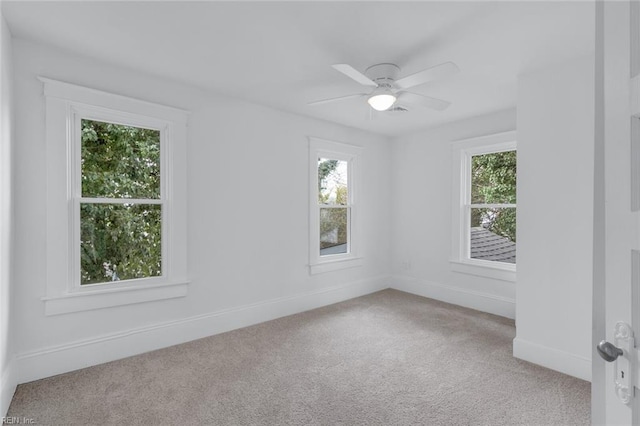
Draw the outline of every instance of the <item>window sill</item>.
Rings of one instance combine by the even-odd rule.
[[[105,289],[86,291],[75,293],[67,293],[59,296],[47,297],[42,298],[45,305],[45,315],[48,316],[126,305],[182,297],[186,296],[188,281],[175,283],[151,285],[110,289]]]
[[[344,269],[355,267],[362,266],[363,262],[363,258],[359,257],[351,257],[353,258],[340,259],[325,261],[309,265],[311,275],[334,271]]]
[[[516,265],[498,264],[494,266],[481,261],[477,262],[472,261],[452,260],[450,262],[452,271],[472,275],[516,283]]]

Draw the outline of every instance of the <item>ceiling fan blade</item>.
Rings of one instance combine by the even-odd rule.
[[[439,111],[442,111],[448,108],[451,104],[450,102],[426,96],[414,93],[408,92],[400,92],[397,99],[404,103],[421,106]]]
[[[366,96],[366,94],[352,94],[354,95],[349,95],[340,97],[332,98],[321,100],[310,102],[309,101],[308,105],[312,106],[339,101]]]
[[[332,66],[333,68],[349,77],[362,85],[376,87],[379,85],[349,65],[347,64],[336,64]]]
[[[459,70],[458,66],[452,62],[448,62],[441,64],[416,73],[400,79],[395,82],[396,86],[401,89],[405,89],[429,82],[433,80],[456,74]]]

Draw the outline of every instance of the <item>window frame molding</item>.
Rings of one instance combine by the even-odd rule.
[[[500,133],[457,141],[452,144],[452,204],[451,208],[452,226],[452,238],[450,263],[453,271],[473,275],[512,282],[516,282],[516,265],[504,263],[470,258],[470,210],[469,205],[471,186],[471,177],[470,172],[472,156],[477,155],[517,150],[517,131],[508,131]]]
[[[186,296],[188,282],[187,275],[186,236],[187,232],[186,199],[186,131],[189,112],[178,109],[42,77],[37,78],[43,83],[46,113],[47,203],[47,263],[46,296],[42,298],[47,316]],[[86,119],[160,130],[161,137],[161,194],[158,204],[162,204],[162,276],[102,283],[80,285],[80,251],[79,236],[81,192],[80,174],[81,148],[80,121]]]
[[[360,250],[360,241],[359,196],[360,168],[359,159],[363,151],[362,147],[314,137],[308,137],[309,143],[309,265],[310,275],[354,267],[361,266],[363,258],[359,256]],[[320,211],[321,206],[318,202],[318,158],[329,158],[347,162],[348,201],[346,206],[348,210],[348,235],[347,239],[348,253],[320,256],[320,237],[319,233]]]

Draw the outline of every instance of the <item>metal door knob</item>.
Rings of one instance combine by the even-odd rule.
[[[618,357],[623,355],[623,350],[604,340],[597,345],[597,350],[599,354],[605,361],[610,362],[615,361]]]

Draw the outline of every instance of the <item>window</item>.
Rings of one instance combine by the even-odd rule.
[[[457,142],[454,146],[454,193],[459,196],[454,197],[453,213],[453,245],[452,264],[455,271],[515,281],[516,247],[516,179],[517,175],[515,131],[501,134]]]
[[[76,171],[76,183],[80,186],[75,208],[79,214],[80,240],[80,285],[87,285],[162,276],[162,209],[165,199],[161,186],[161,130],[151,129],[85,119],[80,119],[81,144],[80,167]]]
[[[357,208],[356,204],[357,160],[361,148],[339,143],[310,138],[310,257],[311,274],[360,265],[362,260],[357,256],[358,230]]]
[[[516,150],[470,155],[470,190],[468,194],[469,198],[466,210],[470,220],[469,251],[469,257],[473,259],[516,264]]]
[[[47,115],[48,212],[47,241],[47,295],[44,299],[45,313],[49,315],[178,297],[186,295],[186,112],[171,108],[42,78],[45,88]]]
[[[317,158],[318,184],[319,232],[320,238],[319,249],[321,257],[350,253],[349,241],[351,210],[351,205],[348,192],[348,176],[349,162],[330,158]]]

